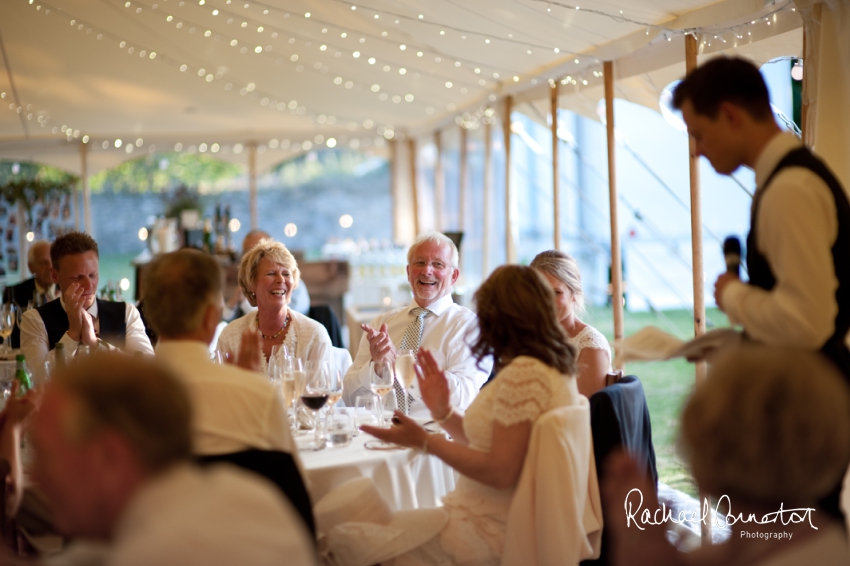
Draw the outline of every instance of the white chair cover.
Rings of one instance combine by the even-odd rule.
[[[587,399],[582,397],[579,404],[552,410],[539,418],[533,429],[523,470],[510,508],[502,564],[504,566],[527,566],[576,565],[581,560],[598,557],[600,552],[602,527],[602,511],[591,436],[589,406]]]

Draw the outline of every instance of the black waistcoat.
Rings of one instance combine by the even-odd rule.
[[[104,301],[97,299],[99,327],[99,337],[114,346],[123,349],[125,344],[126,328],[126,304],[122,302],[116,302]],[[51,351],[70,327],[67,314],[58,298],[45,304],[37,309],[44,323],[48,337],[48,346]]]
[[[835,321],[833,334],[822,347],[822,352],[828,356],[835,362],[848,378],[850,378],[850,351],[845,344],[845,339],[850,329],[850,203],[841,185],[825,164],[804,146],[788,153],[779,163],[769,177],[761,190],[757,191],[752,207],[750,232],[747,238],[747,264],[750,284],[769,290],[775,286],[776,280],[767,258],[759,252],[757,242],[757,226],[758,212],[763,195],[770,187],[771,182],[778,172],[787,167],[802,167],[810,170],[824,181],[832,195],[837,213],[838,227],[837,237],[831,249],[833,264],[838,285],[835,295],[838,311]]]

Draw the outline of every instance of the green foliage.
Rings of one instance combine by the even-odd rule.
[[[137,193],[154,192],[166,192],[181,186],[198,187],[201,192],[207,192],[217,184],[235,177],[240,174],[240,166],[219,160],[212,156],[204,154],[174,153],[156,153],[126,162],[112,169],[102,171],[90,178],[90,187],[93,192],[109,191],[114,192],[133,192]]]
[[[168,218],[179,218],[182,211],[189,210],[196,210],[200,212],[203,209],[200,195],[198,191],[185,185],[181,185],[163,198],[165,206],[165,216]]]
[[[0,198],[11,204],[21,204],[24,208],[28,218],[32,223],[32,206],[37,202],[45,202],[57,195],[69,194],[78,179],[74,176],[52,167],[30,163],[0,162]]]
[[[270,174],[276,177],[278,184],[288,188],[303,185],[321,177],[341,177],[360,176],[371,171],[373,165],[384,168],[388,166],[387,161],[358,151],[340,149],[342,150],[326,150],[308,153],[281,163],[272,169]],[[378,158],[380,162],[373,162]]]

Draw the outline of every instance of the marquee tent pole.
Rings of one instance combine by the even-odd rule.
[[[606,60],[603,64],[606,116],[609,190],[611,236],[611,300],[614,322],[614,339],[618,340],[624,338],[624,327],[622,265],[618,219],[618,195],[616,181],[615,137],[614,120],[614,98],[613,63]]]
[[[461,124],[460,131],[459,195],[458,223],[456,229],[463,233],[466,229],[465,210],[466,212],[466,201],[468,197],[467,175],[468,167],[468,149],[467,151],[468,135],[467,130]],[[463,273],[462,264],[463,266],[463,253],[460,256],[460,263],[461,273]]]
[[[398,170],[398,143],[396,139],[392,139],[389,143],[390,155],[390,177],[391,199],[391,208],[393,220],[393,242],[400,242],[400,211],[398,179],[397,180]]]
[[[91,204],[90,191],[87,174],[87,143],[80,143],[81,170],[81,176],[80,178],[82,190],[84,219],[84,230],[87,234],[92,235]]]
[[[486,278],[489,274],[490,258],[491,203],[492,179],[491,167],[492,149],[492,142],[491,119],[484,126],[484,166],[483,177],[484,185],[483,189],[484,193],[483,197],[483,227],[482,250],[482,259],[483,263],[482,278]]]
[[[408,139],[408,152],[409,166],[413,208],[414,232],[414,238],[420,234],[419,203],[418,189],[417,185],[416,152],[416,142],[412,137]]]
[[[691,214],[693,285],[694,309],[694,335],[699,336],[705,334],[706,329],[705,318],[704,279],[701,202],[699,168],[699,158],[696,153],[695,140],[689,136],[690,207]],[[685,48],[686,74],[690,73],[697,68],[698,47],[696,38],[688,34],[685,38]],[[711,521],[704,521],[701,526],[701,536],[703,544],[711,544]],[[697,384],[706,378],[707,371],[706,362],[695,363],[695,377]],[[700,493],[700,501],[708,494]]]
[[[251,230],[259,230],[257,195],[256,157],[256,144],[252,142],[248,147],[249,151],[249,197],[250,219]]]
[[[505,227],[506,263],[511,264],[516,262],[516,254],[515,243],[513,239],[513,223],[511,211],[511,185],[510,181],[511,175],[511,128],[512,124],[511,117],[513,101],[509,95],[505,100],[503,124],[503,129],[505,160]]]
[[[558,111],[559,82],[555,80],[550,89],[551,136],[552,138],[552,159],[553,189],[553,239],[554,249],[560,250],[561,237],[560,216],[561,216],[560,203],[559,164],[559,146],[557,134],[558,122]]]
[[[434,134],[434,141],[436,148],[436,158],[434,172],[435,217],[435,229],[440,232],[444,231],[446,228],[444,221],[445,197],[445,186],[442,159],[442,146],[441,131],[437,130]]]

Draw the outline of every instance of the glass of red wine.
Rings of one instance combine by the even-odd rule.
[[[329,398],[330,392],[330,364],[326,361],[320,362],[308,363],[305,387],[301,397],[302,404],[307,408],[312,411],[315,424],[315,436],[312,446],[307,447],[307,449],[320,450],[325,447],[322,439],[319,418],[318,414],[321,408],[325,406]]]

